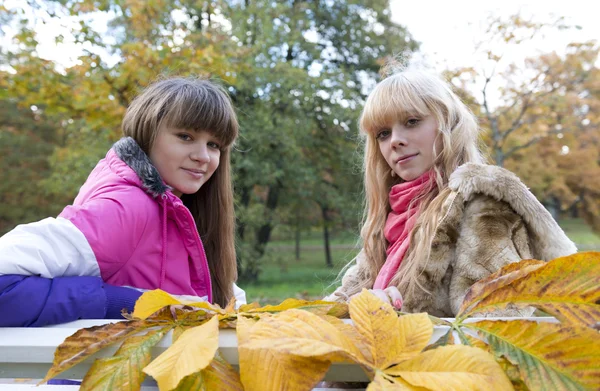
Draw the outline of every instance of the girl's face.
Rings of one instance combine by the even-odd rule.
[[[436,141],[438,133],[438,123],[432,115],[423,116],[413,115],[397,121],[389,128],[384,128],[376,132],[376,138],[382,155],[392,170],[404,181],[414,180],[432,168],[435,160],[434,151],[435,142],[437,154],[441,151],[442,143],[441,137]]]
[[[206,131],[193,131],[171,128],[161,125],[156,138],[150,152],[150,159],[158,171],[165,183],[173,188],[173,193],[180,198],[182,194],[192,194],[197,192],[203,184],[207,182],[219,166],[220,156],[220,143],[212,134]]]

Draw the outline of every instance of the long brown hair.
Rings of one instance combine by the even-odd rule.
[[[235,226],[234,202],[230,160],[230,153],[239,130],[236,114],[230,99],[224,88],[210,80],[194,78],[169,78],[152,84],[133,100],[124,117],[122,127],[124,135],[132,137],[148,156],[161,125],[172,128],[210,132],[220,141],[221,151],[219,166],[209,180],[195,194],[183,194],[181,199],[194,218],[200,236],[203,242],[211,274],[213,301],[224,307],[233,296],[233,284],[237,279],[237,270],[234,240]]]
[[[387,241],[383,234],[385,224],[390,208],[388,196],[391,187],[403,180],[391,176],[391,169],[380,152],[376,136],[382,128],[389,128],[396,121],[411,115],[433,115],[438,125],[438,133],[434,147],[434,181],[431,191],[423,196],[420,207],[421,213],[411,233],[409,250],[391,282],[405,295],[409,295],[418,284],[417,279],[420,265],[427,262],[436,229],[447,207],[450,192],[447,185],[450,175],[458,166],[468,162],[484,162],[478,144],[479,129],[475,117],[444,80],[425,71],[398,69],[392,70],[392,74],[378,84],[367,99],[360,120],[360,126],[364,139],[364,164],[365,208],[361,233],[365,258],[363,274],[365,278],[351,291],[370,288],[386,260]],[[436,150],[437,139],[441,139],[442,149]]]

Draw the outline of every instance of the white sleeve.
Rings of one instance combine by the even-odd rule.
[[[72,222],[64,218],[47,218],[37,222],[20,225],[0,238],[0,275],[11,274],[40,276],[46,278],[51,278],[65,276],[100,276],[100,270],[93,251],[86,238]]]
[[[237,309],[242,305],[247,304],[246,294],[245,291],[240,288],[234,283],[233,284],[233,290],[234,296],[236,299],[236,309]]]

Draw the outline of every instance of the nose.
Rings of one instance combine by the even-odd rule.
[[[201,163],[206,163],[210,162],[210,155],[208,150],[208,146],[206,143],[202,143],[202,144],[195,148],[194,149],[190,155],[191,159],[197,161]]]
[[[402,146],[406,146],[407,142],[406,135],[403,128],[398,124],[397,124],[392,127],[391,132],[391,143],[392,147]]]

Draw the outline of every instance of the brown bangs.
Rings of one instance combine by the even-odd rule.
[[[164,106],[169,108],[161,120],[167,127],[198,131],[207,131],[217,138],[225,148],[231,145],[238,135],[239,127],[234,109],[228,95],[221,87],[207,81],[201,81],[192,85],[185,85],[176,91]]]
[[[389,77],[378,84],[366,101],[360,120],[360,126],[363,132],[370,134],[376,134],[380,129],[389,128],[398,121],[404,122],[408,117],[415,116],[427,116],[430,112],[425,101],[408,82],[397,77]]]

